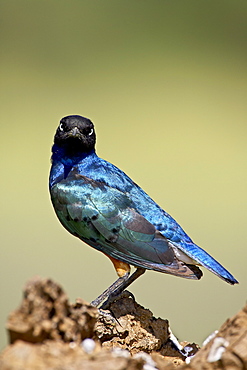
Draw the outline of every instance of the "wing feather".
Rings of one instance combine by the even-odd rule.
[[[96,181],[89,179],[84,176],[72,173],[68,178],[53,186],[51,190],[52,200],[59,219],[64,226],[69,231],[90,245],[110,256],[132,265],[192,279],[199,279],[202,274],[198,267],[190,265],[178,260],[171,242],[166,238],[145,218],[133,209],[131,201],[127,194]]]

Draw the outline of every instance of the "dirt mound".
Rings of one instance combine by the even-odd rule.
[[[70,303],[62,288],[51,280],[36,277],[28,282],[25,288],[23,300],[19,308],[10,314],[6,325],[9,335],[10,345],[4,349],[0,356],[0,370],[16,370],[21,369],[30,370],[51,369],[74,370],[85,369],[90,370],[117,369],[142,369],[146,370],[165,369],[203,369],[207,370],[216,369],[247,369],[247,306],[231,319],[227,320],[216,334],[201,349],[194,343],[179,343],[173,335],[170,329],[168,320],[154,317],[151,311],[143,307],[136,302],[132,294],[126,291],[112,303],[107,311],[99,310],[81,299],[77,299],[75,303]]]

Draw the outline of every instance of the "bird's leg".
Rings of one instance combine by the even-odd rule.
[[[128,280],[129,274],[129,272],[124,275],[124,276],[119,278],[112,284],[101,294],[94,300],[91,303],[92,306],[98,307],[101,303],[118,289],[122,285],[125,280]]]
[[[145,268],[137,268],[135,272],[131,275],[129,277],[129,272],[128,272],[123,276],[119,278],[97,298],[91,302],[91,305],[97,307],[106,299],[108,300],[99,307],[103,309],[108,305],[110,304],[113,299],[121,293],[140,276],[145,272]]]
[[[123,281],[123,283],[110,294],[108,298],[102,305],[100,308],[103,309],[107,309],[109,305],[113,302],[116,297],[118,296],[131,284],[140,276],[146,271],[144,268],[137,268],[135,272],[131,275],[129,276],[127,280]]]

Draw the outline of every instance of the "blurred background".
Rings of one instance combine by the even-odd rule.
[[[2,0],[0,4],[1,50],[0,66],[1,80],[1,156],[1,210],[0,291],[1,295],[0,328],[1,349],[7,342],[5,324],[8,313],[19,305],[25,283],[35,275],[52,278],[61,284],[73,302],[78,296],[90,302],[117,278],[110,261],[102,254],[94,250],[72,236],[59,224],[51,205],[48,190],[48,178],[50,166],[50,150],[57,125],[63,116],[73,114],[85,115],[96,124],[98,154],[121,168],[182,225],[194,241],[221,262],[241,283],[237,286],[230,286],[204,269],[204,276],[200,282],[191,281],[149,271],[130,287],[139,303],[148,308],[157,316],[168,319],[174,333],[179,339],[200,343],[214,330],[244,306],[246,299],[246,272],[247,168],[246,125],[247,111],[247,1],[213,0],[161,1],[111,0],[64,1]]]

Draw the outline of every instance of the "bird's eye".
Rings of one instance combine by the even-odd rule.
[[[64,131],[64,124],[62,123],[60,123],[59,127],[60,131]]]
[[[94,130],[93,131],[93,127],[87,135],[90,136],[92,135]]]

